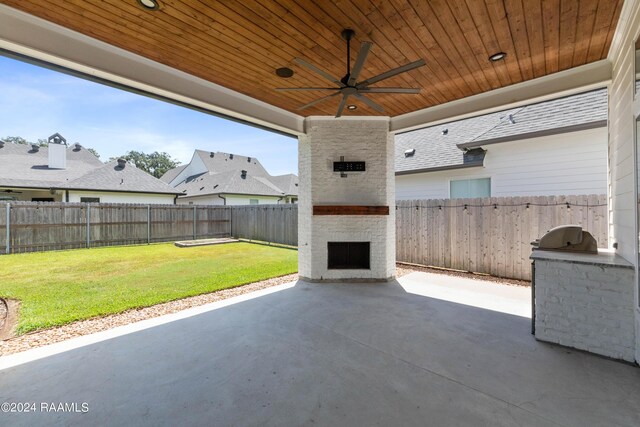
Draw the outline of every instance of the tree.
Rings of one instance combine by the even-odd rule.
[[[137,168],[145,171],[157,178],[159,178],[169,170],[177,167],[179,163],[166,152],[159,153],[158,151],[148,154],[136,151],[128,151],[126,154],[120,157],[135,164]],[[117,158],[112,158],[109,160],[113,160]]]
[[[18,144],[22,144],[26,145],[31,144],[30,142],[23,138],[18,136],[8,136],[4,138],[1,139],[4,141],[10,143]]]
[[[88,151],[98,158],[100,158],[100,154],[94,149],[92,148],[87,148],[87,152]]]
[[[24,138],[17,136],[8,136],[4,138],[2,138],[3,141],[15,144],[26,145],[37,145],[41,147],[45,147],[49,145],[46,139],[38,139],[36,144],[32,143],[34,142],[29,141]]]

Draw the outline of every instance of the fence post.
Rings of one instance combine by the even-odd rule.
[[[10,254],[11,247],[10,242],[10,208],[11,210],[10,202],[6,202],[6,241],[5,254]]]
[[[86,205],[86,240],[87,238],[86,247],[90,249],[90,205],[88,202]]]
[[[195,205],[193,208],[193,240],[196,240],[196,236],[197,232],[196,227],[197,229],[197,220],[196,222],[197,214],[197,208]]]
[[[150,244],[150,205],[147,205],[147,243]]]

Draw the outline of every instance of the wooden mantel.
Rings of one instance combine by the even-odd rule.
[[[313,215],[389,215],[389,206],[371,206],[349,205],[313,205]]]

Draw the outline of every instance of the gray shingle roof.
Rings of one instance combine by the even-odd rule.
[[[298,176],[294,174],[287,174],[285,175],[275,176],[271,176],[269,179],[279,188],[287,195],[291,195],[298,196],[298,182],[299,184]]]
[[[577,130],[583,128],[606,126],[607,114],[607,89],[601,89],[575,95],[453,122],[402,134],[396,136],[395,149],[396,173],[400,174],[413,172],[465,167],[474,164],[461,148],[471,148],[532,137]],[[415,148],[414,156],[405,157],[404,151]],[[441,131],[445,129],[449,131],[445,134]]]
[[[196,152],[210,172],[221,173],[221,172],[246,170],[251,176],[269,176],[266,170],[256,158],[220,152],[215,152],[213,157],[211,157],[211,152],[200,150],[196,150]]]
[[[253,195],[276,196],[282,197],[285,194],[262,177],[255,177],[247,174],[246,178],[242,178],[240,171],[234,170],[219,173],[206,172],[202,174],[193,176],[176,186],[175,190],[184,195],[193,196],[197,196],[215,194],[240,194]]]
[[[159,179],[168,184],[169,183],[181,172],[182,172],[187,165],[185,164],[186,165],[181,165],[177,167],[166,172],[163,176]]]
[[[220,152],[213,152],[201,150],[196,150],[195,155],[199,157],[205,165],[208,172],[188,177],[183,181],[177,184],[175,188],[183,195],[196,196],[215,194],[239,194],[273,196],[298,195],[298,177],[294,174],[290,174],[278,176],[271,176],[256,158]],[[166,172],[161,179],[165,182],[171,182],[188,165],[184,165]],[[248,171],[245,179],[241,178],[241,170]]]
[[[102,165],[99,159],[90,152],[84,148],[76,149],[74,145],[67,149],[67,169],[48,169],[48,147],[40,147],[38,151],[34,152],[29,145],[6,143],[0,150],[0,186],[6,186],[40,188],[58,187],[62,184],[75,179]]]
[[[128,163],[123,167],[119,166],[116,159],[105,164],[101,167],[93,170],[80,177],[70,181],[60,186],[60,188],[73,189],[112,191],[143,193],[166,194],[179,194],[177,190],[146,172],[137,168],[132,164]]]

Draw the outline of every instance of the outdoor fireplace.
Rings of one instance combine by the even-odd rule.
[[[370,242],[327,242],[328,254],[328,269],[370,269]]]
[[[393,137],[389,132],[389,119],[380,117],[356,118],[311,117],[306,119],[306,134],[299,137],[299,160],[300,182],[298,234],[299,273],[303,280],[322,282],[387,282],[395,277],[395,213]]]

